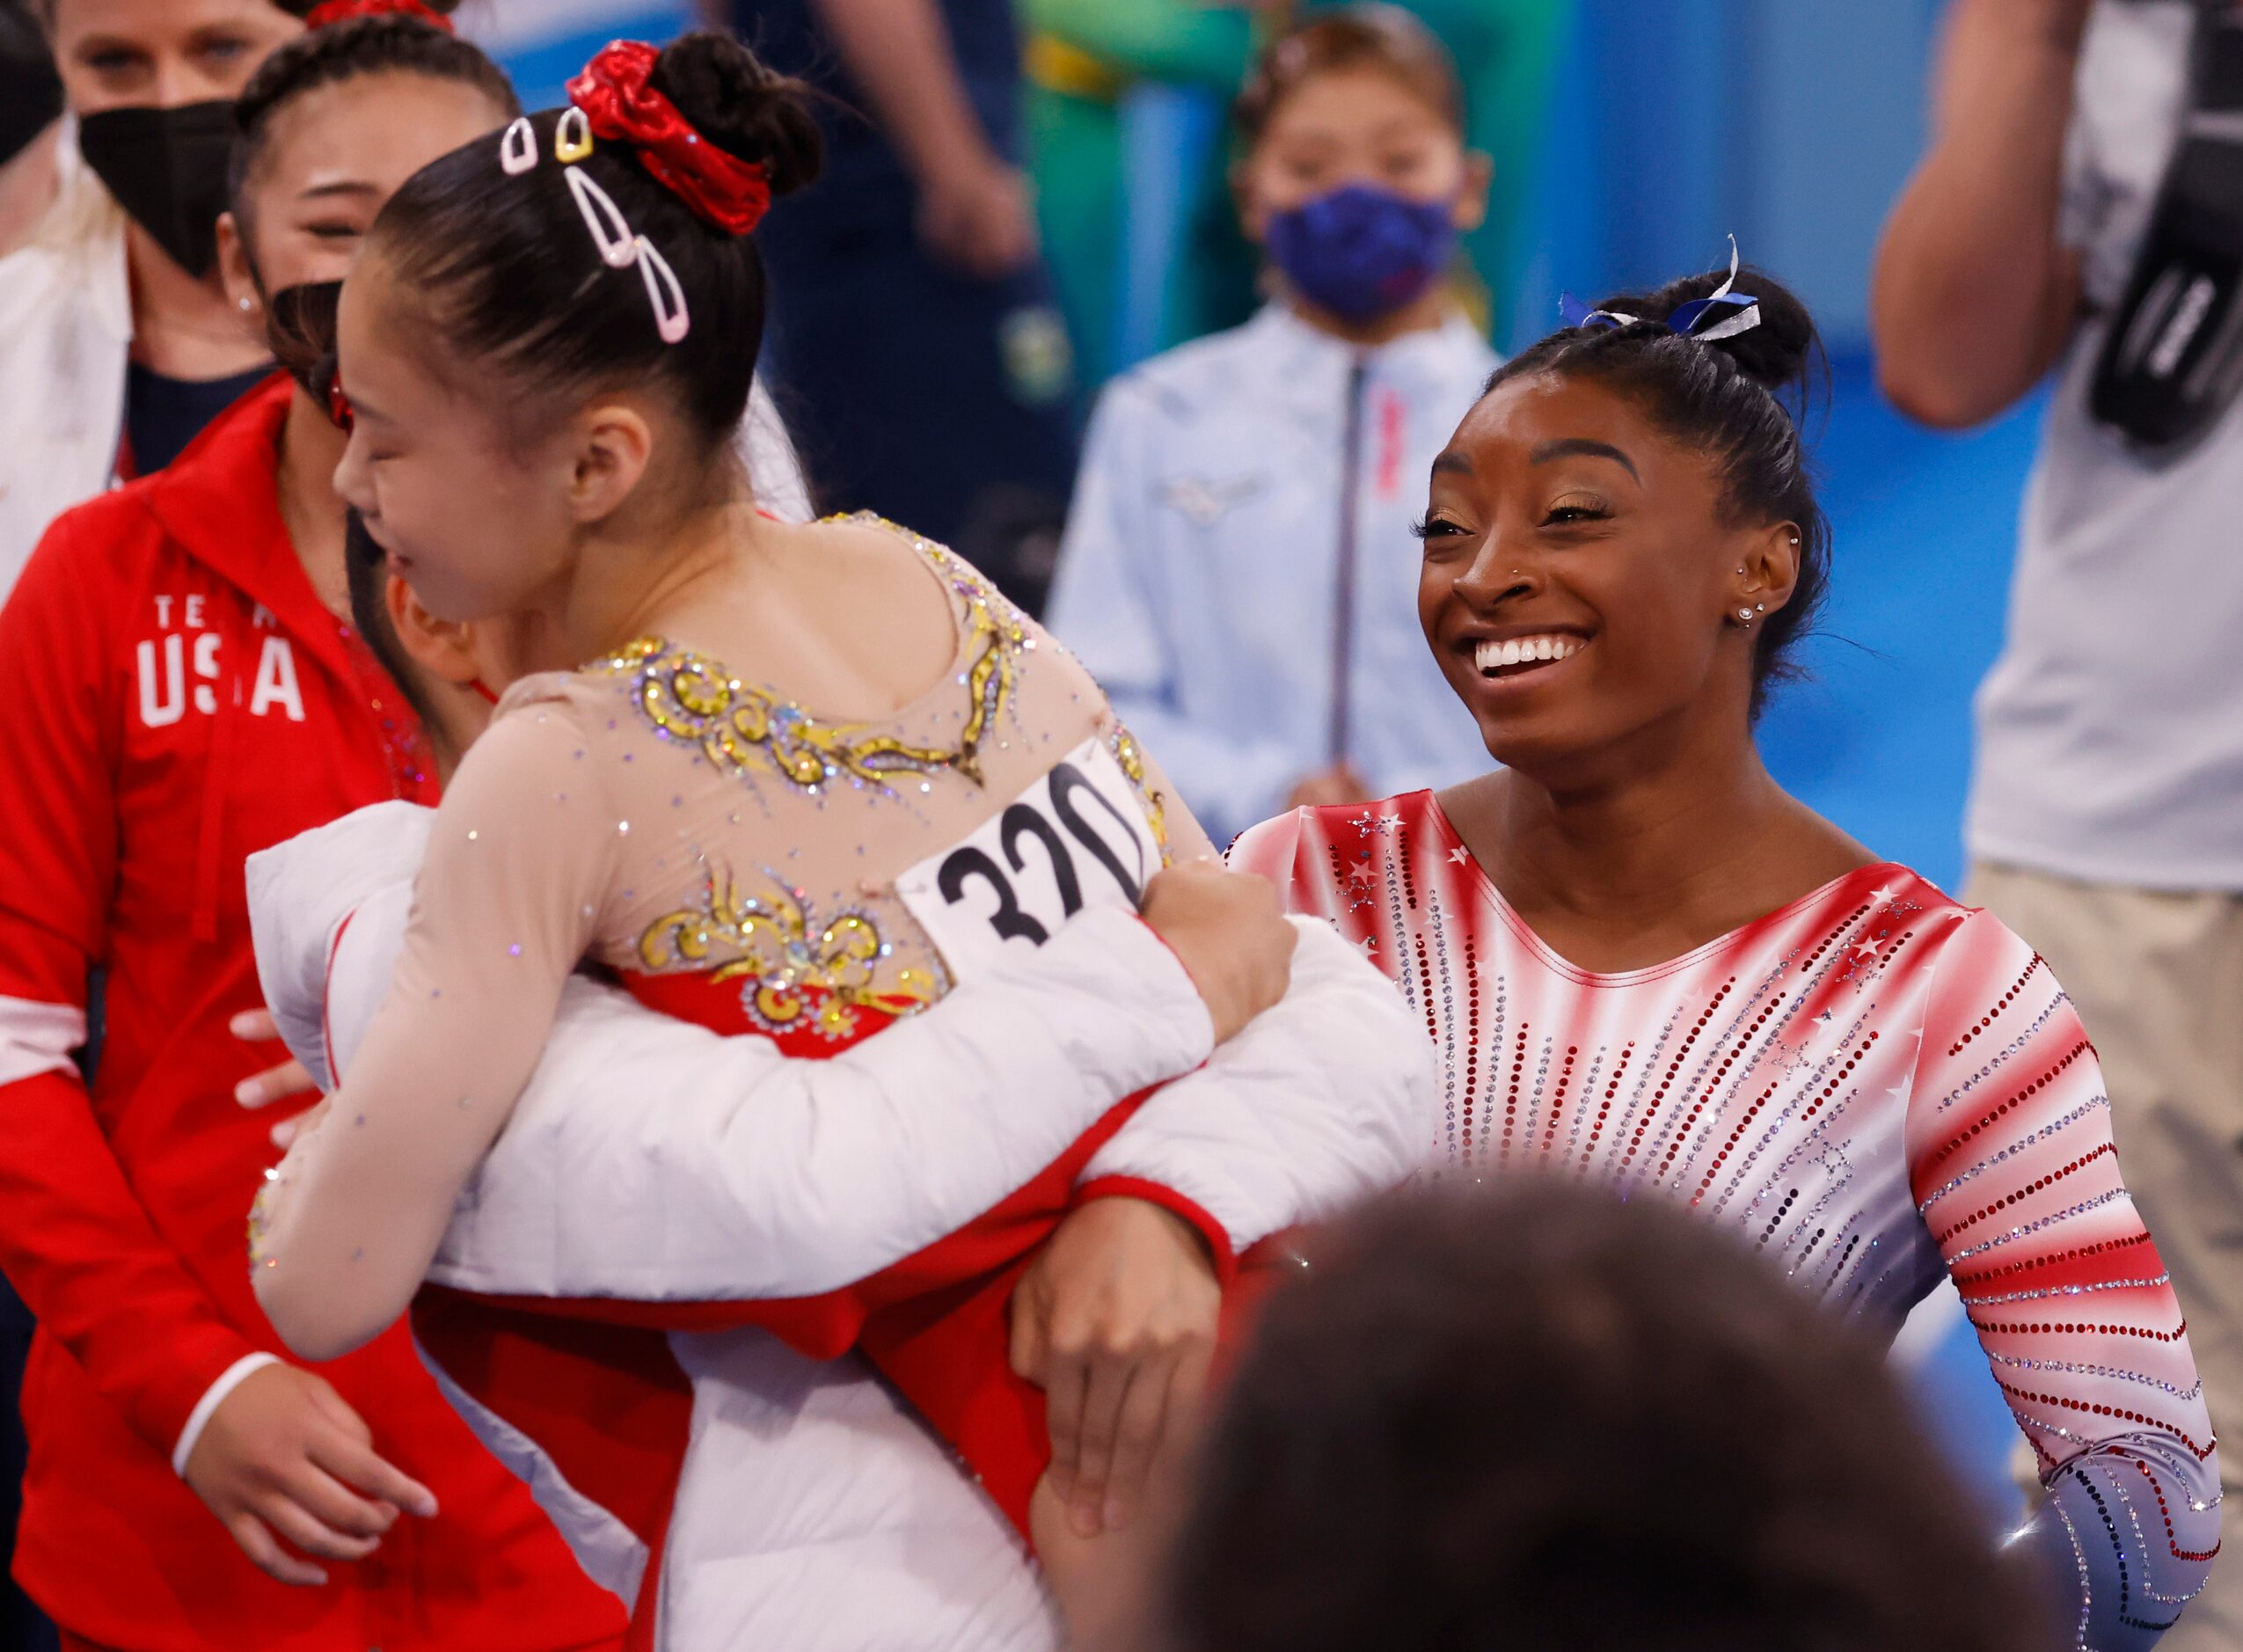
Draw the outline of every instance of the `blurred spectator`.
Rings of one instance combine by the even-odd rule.
[[[1125,186],[1125,99],[1131,88],[1148,83],[1227,97],[1242,80],[1254,50],[1273,34],[1337,7],[1286,0],[1025,0],[1022,17],[1029,25],[1027,113],[1040,216],[1087,384],[1095,384],[1131,361],[1116,355],[1115,321],[1123,310],[1128,242],[1138,233]],[[1573,10],[1572,0],[1410,0],[1404,7],[1433,29],[1458,63],[1465,89],[1468,145],[1494,159],[1490,207],[1482,223],[1463,238],[1473,275],[1465,303],[1484,331],[1508,332],[1511,293],[1532,239],[1523,216],[1549,99],[1553,67]],[[1158,301],[1165,341],[1176,344],[1245,321],[1254,306],[1258,262],[1239,234],[1232,192],[1232,150],[1221,142],[1199,151],[1186,131],[1175,181],[1183,193],[1183,244]]]
[[[1041,608],[1074,472],[1077,382],[1070,340],[1041,253],[1033,204],[1020,163],[1020,48],[1010,0],[703,0],[705,11],[736,27],[770,65],[831,91],[826,180],[757,231],[771,280],[771,311],[763,361],[823,508],[873,509],[955,548],[1031,610]]]
[[[1122,365],[1120,332],[1131,234],[1123,102],[1131,88],[1143,81],[1188,87],[1227,99],[1241,83],[1250,64],[1254,26],[1247,11],[1195,0],[1024,0],[1023,17],[1029,26],[1026,111],[1038,208],[1051,266],[1087,384],[1101,383]],[[1178,157],[1187,189],[1201,181],[1192,156]]]
[[[51,200],[54,189],[54,124],[62,113],[62,91],[44,33],[25,0],[0,0],[0,256],[13,249]]]
[[[161,469],[208,421],[267,372],[267,350],[224,292],[216,267],[216,220],[223,207],[233,99],[267,51],[300,31],[301,23],[266,0],[38,0],[72,117],[54,153],[54,185],[26,245],[0,261],[0,599],[4,597],[47,524],[63,509],[103,490],[113,479]]]
[[[1541,144],[1558,60],[1574,8],[1574,0],[1408,0],[1407,8],[1438,35],[1460,66],[1470,117],[1466,135],[1471,147],[1494,158],[1488,208],[1481,225],[1465,238],[1474,267],[1487,285],[1492,337],[1508,340],[1517,274],[1535,249],[1537,228],[1528,223],[1529,189]]]
[[[1103,683],[1120,714],[1157,750],[1187,800],[1218,842],[1284,808],[1352,801],[1458,780],[1486,768],[1485,748],[1426,647],[1416,615],[1418,558],[1409,531],[1429,467],[1496,363],[1443,283],[1459,232],[1480,222],[1488,162],[1464,148],[1461,90],[1438,41],[1399,8],[1364,5],[1323,18],[1273,45],[1238,103],[1245,223],[1275,264],[1280,296],[1249,325],[1174,351],[1115,381],[1100,402],[1054,597],[1052,627]]]
[[[2232,130],[2243,97],[2243,10],[2180,0],[1960,0],[1947,25],[1932,145],[1892,217],[1879,258],[1873,303],[1882,384],[1904,412],[1946,428],[1991,419],[2064,362],[2022,518],[2006,647],[1980,694],[1967,900],[1991,908],[2044,954],[2070,990],[2107,1071],[2128,1182],[2170,1268],[2220,1435],[2243,1432],[2243,675],[2234,663],[2243,601],[2235,523],[2243,498],[2243,413],[2198,391],[2238,382],[2236,242],[2243,229]],[[2226,1555],[2165,1646],[2173,1650],[2243,1646],[2243,1560]]]
[[[1392,1201],[1362,1212],[1310,1251],[1311,1265],[1273,1296],[1215,1421],[1170,1570],[1173,1652],[1459,1652],[1496,1646],[1522,1652],[2010,1652],[2056,1644],[1989,1536],[1976,1529],[1867,1340],[1792,1290],[1768,1262],[1681,1210],[1538,1179],[1492,1196],[1469,1189]]]

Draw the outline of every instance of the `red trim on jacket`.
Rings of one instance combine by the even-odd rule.
[[[1078,1205],[1100,1198],[1129,1197],[1158,1206],[1191,1225],[1205,1244],[1220,1283],[1228,1288],[1237,1274],[1238,1262],[1227,1229],[1195,1201],[1169,1187],[1135,1176],[1114,1174],[1093,1178],[1078,1188],[1074,1200]]]

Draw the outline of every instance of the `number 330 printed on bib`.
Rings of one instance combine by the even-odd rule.
[[[1107,748],[1094,737],[1077,748],[1008,806],[953,846],[916,865],[896,881],[896,893],[939,950],[955,983],[972,979],[1012,948],[1041,947],[1085,907],[1109,907],[1133,912],[1140,907],[1146,884],[1162,866],[1160,849],[1133,786]]]

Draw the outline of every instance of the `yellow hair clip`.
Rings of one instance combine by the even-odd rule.
[[[556,127],[555,152],[557,160],[565,164],[579,162],[588,157],[594,150],[594,139],[588,117],[581,108],[571,106],[563,113]]]

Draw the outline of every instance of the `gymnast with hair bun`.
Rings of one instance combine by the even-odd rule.
[[[424,1348],[463,1412],[538,1491],[597,1574],[636,1608],[635,1634],[747,1634],[737,1578],[672,1514],[708,1493],[706,1407],[679,1412],[723,1359],[724,1333],[759,1330],[815,1359],[861,1352],[953,1447],[992,1504],[1032,1539],[1063,1606],[1078,1564],[1127,1512],[1108,1466],[1126,1449],[1151,1455],[1180,1422],[1203,1379],[1221,1295],[1241,1252],[1314,1209],[1268,1191],[1225,1204],[1216,1166],[1283,1170],[1282,1115],[1303,1097],[1346,1092],[1361,1143],[1304,1148],[1331,1202],[1407,1170],[1379,1122],[1417,1117],[1427,1093],[1406,1016],[1370,969],[1321,927],[1279,917],[1268,887],[1212,861],[1213,852],[1079,665],[957,557],[905,529],[860,516],[805,526],[762,510],[734,434],[746,406],[763,324],[763,280],[752,232],[774,200],[809,184],[820,141],[803,92],[712,33],[666,48],[617,42],[570,87],[568,106],[464,145],[411,179],[384,209],[344,284],[335,411],[351,428],[337,484],[415,603],[435,625],[530,624],[572,668],[523,676],[506,686],[431,825],[386,998],[338,1085],[295,1138],[252,1217],[252,1276],[260,1302],[297,1352],[332,1358],[377,1334],[410,1306]],[[504,1136],[520,1173],[549,1150],[552,1182],[570,1149],[534,1122],[509,1129],[579,967],[590,966],[643,1004],[807,1061],[877,1059],[892,1040],[946,1067],[924,1088],[965,1099],[928,1131],[922,1119],[862,1144],[868,1160],[894,1165],[896,1136],[917,1123],[902,1178],[842,1178],[779,1245],[742,1245],[730,1216],[685,1197],[699,1170],[649,1143],[695,1096],[632,1090],[604,1100],[621,1134],[609,1178],[678,1197],[614,1224],[500,1197],[479,1170]],[[1096,1082],[1019,1089],[969,1041],[975,1005],[1024,969],[1103,982],[1122,1032],[1083,1036],[1069,1063]],[[1063,1224],[1094,1217],[1143,1305],[1088,1348],[1048,1332],[1031,1273]],[[569,1404],[628,1363],[639,1379],[627,1403]],[[1040,1621],[980,1644],[1041,1644]],[[815,1172],[824,1132],[791,1148]]]

